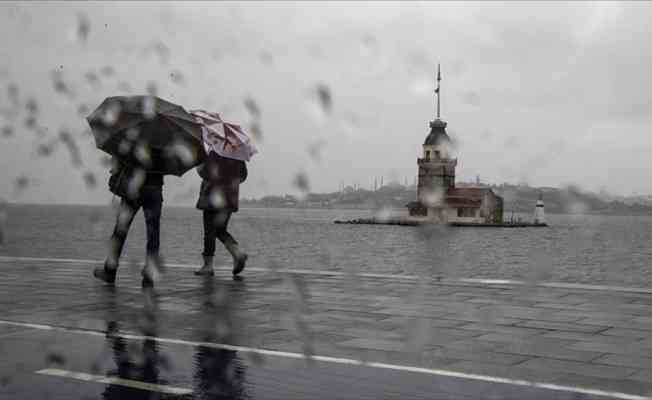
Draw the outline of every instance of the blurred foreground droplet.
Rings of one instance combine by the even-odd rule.
[[[308,93],[307,106],[307,110],[313,118],[322,122],[332,112],[332,96],[329,87],[324,84],[318,84],[315,88],[311,89]]]
[[[89,115],[90,113],[90,108],[88,105],[84,104],[80,104],[77,109],[78,115],[82,117],[85,117]]]
[[[301,172],[297,173],[292,183],[296,187],[300,190],[305,193],[308,193],[310,190],[310,186],[308,177],[305,173]]]
[[[8,85],[7,90],[7,94],[9,99],[13,105],[17,105],[19,102],[19,90],[17,85],[12,83]]]
[[[69,86],[64,80],[60,69],[58,70],[52,71],[51,76],[52,83],[55,90],[58,93],[69,96],[73,96],[73,92]]]
[[[38,104],[34,98],[29,98],[26,103],[26,107],[27,111],[31,114],[36,114],[38,111]]]
[[[12,126],[6,125],[4,126],[3,126],[1,131],[3,136],[6,137],[12,136],[14,132],[14,130]]]
[[[113,67],[109,65],[102,67],[102,70],[101,68],[100,73],[106,77],[109,77],[114,75],[115,73],[115,71]]]
[[[131,177],[128,182],[127,187],[127,193],[130,198],[135,199],[139,197],[140,191],[144,183],[146,176],[145,170],[140,169],[136,169]]]
[[[65,363],[65,357],[62,355],[58,353],[48,353],[46,356],[46,364],[48,365],[52,365],[63,366]]]
[[[86,15],[81,13],[76,17],[78,17],[77,30],[77,38],[81,41],[86,41],[87,38],[90,32],[91,24],[90,26],[90,21]]]
[[[325,139],[321,139],[309,145],[308,146],[307,151],[311,158],[317,162],[321,162],[321,153],[324,147],[327,143]]]
[[[259,118],[261,113],[260,107],[258,105],[254,99],[250,97],[246,97],[244,101],[244,105],[247,110],[253,118]]]
[[[260,141],[262,141],[263,137],[262,131],[260,125],[257,121],[255,121],[250,124],[249,129],[250,132],[255,140]]]
[[[8,215],[7,204],[4,200],[0,199],[0,247],[4,244],[6,239],[5,234],[6,229],[5,227],[8,219]]]
[[[180,71],[177,70],[170,73],[170,78],[175,84],[182,85],[185,83],[185,79],[181,71]]]
[[[86,186],[90,188],[95,188],[97,185],[97,180],[94,174],[90,171],[86,171],[83,176]]]
[[[330,113],[332,108],[332,96],[330,88],[324,84],[318,84],[316,88],[316,92],[321,105],[323,109],[326,113]]]
[[[158,57],[161,64],[167,64],[170,56],[170,50],[162,41],[158,41],[153,43],[146,47],[145,51],[148,53],[152,52]]]
[[[56,145],[56,141],[52,141],[48,143],[42,143],[38,145],[37,144],[36,151],[38,156],[43,157],[49,157],[54,151]]]
[[[120,91],[126,93],[131,93],[132,89],[131,85],[128,82],[124,81],[120,81],[119,83],[118,81],[117,87],[118,91]]]
[[[73,165],[78,166],[82,166],[81,152],[75,140],[70,132],[66,130],[61,130],[59,134],[60,139],[66,146],[70,154]]]
[[[29,179],[27,176],[23,175],[18,177],[17,177],[14,183],[16,189],[20,191],[26,189],[29,184]]]
[[[96,85],[99,84],[99,78],[97,74],[95,72],[91,71],[87,71],[84,75],[85,78],[88,83],[92,85]]]
[[[157,96],[157,93],[158,91],[156,83],[152,81],[151,81],[147,83],[146,88],[146,92],[151,96]]]

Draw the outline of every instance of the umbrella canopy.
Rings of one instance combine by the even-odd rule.
[[[117,158],[126,164],[149,171],[179,176],[203,161],[205,154],[202,142],[202,129],[195,119],[180,106],[153,96],[117,96],[106,98],[100,105],[87,119],[94,136],[97,148]]]
[[[252,156],[258,152],[251,139],[242,129],[240,125],[224,122],[218,113],[213,113],[202,110],[191,110],[190,113],[201,126],[204,145],[207,153],[213,151],[219,155],[228,158],[244,161],[249,161]]]

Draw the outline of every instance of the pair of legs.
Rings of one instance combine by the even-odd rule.
[[[110,240],[109,254],[103,268],[98,268],[93,272],[96,277],[109,283],[113,283],[125,242],[132,222],[138,211],[142,206],[145,218],[147,235],[146,250],[146,263],[143,273],[143,286],[147,286],[152,284],[150,267],[152,262],[158,262],[160,245],[160,221],[162,210],[162,188],[145,186],[141,198],[134,200],[122,198],[118,213],[115,227]]]
[[[247,257],[247,254],[240,251],[238,243],[230,234],[227,230],[228,225],[232,212],[226,209],[224,210],[203,210],[204,242],[204,250],[202,254],[204,260],[204,264],[202,268],[194,273],[197,275],[213,275],[213,260],[216,248],[216,239],[219,239],[233,258],[234,265],[232,274],[237,275],[244,269]]]

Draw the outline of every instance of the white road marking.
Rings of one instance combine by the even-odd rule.
[[[457,284],[461,283],[468,284],[493,285],[532,286],[552,288],[606,291],[645,294],[652,294],[652,288],[628,287],[609,285],[599,285],[557,282],[542,282],[534,284],[518,280],[488,279],[474,278],[436,278],[423,276],[402,274],[362,273],[353,274],[349,272],[300,269],[275,269],[255,267],[247,267],[246,272],[272,272],[292,274],[343,277],[354,277],[386,279],[405,281],[416,281],[427,280],[444,284]],[[0,263],[17,262],[43,262],[77,264],[102,264],[103,260],[55,258],[0,256]],[[193,270],[198,268],[198,264],[165,263],[166,267],[178,269],[189,269]],[[231,266],[217,266],[215,270],[226,271],[231,271]]]
[[[138,389],[176,395],[185,395],[192,394],[193,390],[189,389],[165,385],[156,384],[122,378],[88,374],[88,373],[77,372],[50,368],[36,371],[35,373],[44,375],[68,378],[97,383],[123,386]]]
[[[306,359],[335,364],[341,364],[432,375],[480,381],[485,382],[528,387],[581,394],[608,397],[625,400],[652,400],[652,397],[638,395],[619,392],[542,382],[506,378],[494,376],[461,372],[441,369],[433,369],[413,366],[392,364],[376,362],[366,362],[360,360],[318,355],[308,356],[298,353],[208,342],[199,342],[180,339],[146,336],[135,334],[116,334],[121,338],[131,340],[151,340],[161,343],[191,346],[195,347],[199,346],[245,353],[251,353],[259,355],[295,359]],[[39,324],[35,324],[4,320],[0,320],[0,324],[25,327],[93,336],[106,336],[105,332]],[[57,371],[55,370],[40,370],[44,371]],[[93,376],[87,374],[83,376]]]

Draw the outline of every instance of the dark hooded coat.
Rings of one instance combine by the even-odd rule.
[[[248,173],[245,162],[220,156],[214,152],[210,152],[202,164],[197,169],[198,173],[202,179],[198,201],[196,207],[199,209],[212,211],[227,210],[233,212],[238,211],[239,197],[239,185],[246,180]]]

